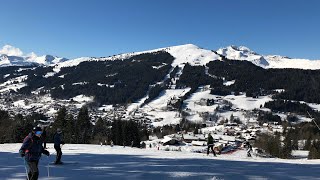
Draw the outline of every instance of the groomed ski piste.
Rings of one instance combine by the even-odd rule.
[[[287,160],[275,158],[263,158],[254,156],[250,157],[246,157],[246,152],[243,148],[232,153],[213,156],[211,152],[209,156],[203,153],[195,153],[184,150],[180,151],[165,151],[161,148],[156,147],[143,149],[119,146],[106,146],[83,144],[67,144],[62,147],[63,154],[62,161],[66,164],[60,165],[51,165],[55,158],[55,151],[52,144],[48,144],[48,150],[52,155],[48,157],[43,155],[40,161],[39,166],[40,173],[39,178],[45,180],[67,180],[71,179],[80,180],[103,179],[197,179],[209,179],[213,180],[224,179],[314,179],[320,179],[319,171],[320,167],[320,160],[306,160],[306,153],[300,152],[293,152],[300,158]],[[14,180],[26,179],[24,161],[17,153],[22,143],[15,144],[0,144],[0,179],[7,179]]]

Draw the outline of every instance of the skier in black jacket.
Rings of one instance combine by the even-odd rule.
[[[28,173],[28,180],[37,180],[39,175],[38,164],[42,154],[49,156],[50,154],[48,151],[43,148],[42,144],[43,142],[41,137],[42,131],[43,130],[39,127],[34,127],[31,133],[26,137],[25,138],[21,147],[19,151],[21,157],[24,157],[29,170]]]
[[[213,153],[214,156],[216,156],[216,155],[215,151],[213,147],[214,147],[214,142],[213,138],[210,133],[208,134],[207,147],[208,145],[207,150],[207,155],[209,155],[209,150],[211,149]]]
[[[54,147],[56,151],[57,155],[56,154],[56,159],[55,164],[62,164],[61,159],[62,153],[61,148],[61,144],[63,145],[65,144],[63,140],[62,142],[62,130],[59,128],[57,128],[57,131],[55,135],[54,136]]]
[[[247,149],[247,157],[251,157],[251,153],[253,149],[252,148],[251,144],[247,141],[246,142],[245,140],[244,145]]]

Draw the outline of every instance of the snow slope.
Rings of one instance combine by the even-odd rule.
[[[229,59],[238,60],[245,60],[249,61],[258,66],[265,68],[285,68],[306,69],[320,69],[320,60],[297,59],[292,59],[285,56],[273,55],[261,55],[253,51],[246,47],[242,46],[236,47],[238,46],[227,46],[229,47],[217,49],[217,53],[226,57]]]
[[[265,56],[269,64],[268,68],[286,68],[305,69],[311,69],[313,70],[320,69],[320,60],[316,60],[300,59],[292,59],[287,57],[277,56],[276,55],[272,56],[268,55],[270,56]]]
[[[100,179],[175,179],[258,179],[320,179],[318,172],[320,165],[320,160],[309,160],[303,159],[285,160],[273,158],[264,159],[257,157],[247,158],[245,150],[241,150],[237,151],[232,154],[224,154],[217,157],[207,156],[201,153],[197,153],[170,151],[162,151],[155,148],[140,149],[128,147],[124,148],[119,146],[109,147],[111,146],[68,144],[62,147],[63,154],[62,159],[66,164],[59,166],[49,165],[55,158],[55,152],[52,144],[48,144],[49,152],[53,155],[49,157],[43,156],[39,163],[40,179],[47,180],[62,180],[73,179],[77,180]],[[0,175],[1,179],[8,179],[12,180],[25,179],[25,173],[24,162],[17,152],[22,144],[0,144]]]

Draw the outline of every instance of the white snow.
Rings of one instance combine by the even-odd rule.
[[[0,93],[3,92],[9,91],[11,90],[16,91],[27,85],[28,84],[22,82],[25,81],[28,77],[28,75],[24,75],[24,76],[17,77],[9,80],[1,84],[0,85]]]
[[[231,95],[226,96],[223,98],[229,101],[233,104],[233,107],[246,110],[252,110],[256,108],[260,108],[261,105],[264,106],[265,102],[272,101],[272,98],[269,96],[261,96],[257,98],[247,97],[244,94],[239,96]]]
[[[60,72],[61,68],[66,67],[70,67],[79,65],[81,62],[88,61],[92,58],[88,57],[80,57],[82,58],[78,58],[70,60],[54,65],[53,71],[57,73]]]
[[[14,106],[19,107],[25,107],[25,103],[24,100],[17,100],[19,101],[15,101],[13,104]]]
[[[82,102],[89,102],[93,101],[94,97],[92,96],[89,97],[84,95],[79,95],[72,98],[73,101]]]
[[[184,63],[188,63],[194,66],[200,66],[204,65],[213,60],[218,60],[219,56],[213,52],[214,51],[202,49],[192,44],[188,44],[184,45],[176,46],[166,48],[166,51],[176,58],[172,64],[173,67],[183,65]]]
[[[306,103],[307,105],[314,109],[318,111],[320,111],[320,104],[312,103]]]
[[[318,170],[320,167],[320,160],[294,159],[288,160],[273,158],[264,158],[256,157],[246,158],[246,150],[239,150],[230,154],[223,154],[216,157],[208,156],[206,154],[189,152],[181,148],[182,151],[171,151],[157,150],[157,147],[142,149],[128,147],[116,146],[112,147],[108,146],[78,144],[67,144],[62,147],[62,160],[66,164],[61,166],[49,165],[55,158],[55,151],[52,144],[48,144],[49,151],[52,155],[48,157],[43,156],[39,164],[40,179],[50,180],[77,179],[81,180],[92,179],[172,179],[180,178],[187,179],[319,179]],[[0,144],[0,162],[0,177],[3,179],[25,179],[25,168],[23,159],[17,153],[22,143],[18,144]],[[161,147],[158,149],[165,149],[165,147]]]
[[[168,64],[164,63],[162,65],[156,66],[151,66],[155,69],[159,69],[165,66],[166,65]]]
[[[178,98],[183,96],[192,88],[187,88],[185,89],[176,89],[174,90],[168,89],[162,92],[162,93],[159,97],[152,101],[141,109],[143,112],[147,112],[150,116],[149,118],[154,120],[156,119],[160,120],[161,118],[161,121],[155,122],[152,124],[155,126],[162,126],[166,124],[179,124],[181,118],[179,118],[176,111],[168,111],[167,108],[167,104],[171,98]]]
[[[190,98],[184,101],[186,109],[190,109],[191,116],[186,118],[191,121],[198,122],[203,120],[199,115],[204,112],[213,113],[218,105],[222,105],[221,101],[225,100],[232,103],[232,108],[244,111],[247,110],[260,109],[260,105],[264,106],[264,103],[272,100],[270,96],[262,96],[258,98],[246,97],[245,94],[236,96],[234,95],[222,96],[218,96],[210,94],[210,89],[206,86],[199,88],[196,92],[192,94]],[[217,115],[229,119],[231,115],[239,118],[243,120],[245,117],[244,112],[238,111],[225,111],[227,112],[222,112]],[[206,99],[214,99],[216,102],[211,106],[206,105]]]
[[[85,85],[89,83],[87,82],[78,82],[76,83],[71,84],[73,85]]]
[[[93,96],[88,97],[88,96],[83,95],[80,95],[76,96],[72,98],[70,98],[74,101],[78,102],[79,103],[74,105],[78,108],[80,108],[89,102],[92,102],[94,98]]]
[[[56,57],[47,55],[39,56],[38,56],[33,53],[34,54],[30,55],[29,54],[28,61],[33,62],[44,65],[48,65],[60,63],[63,59],[63,58]]]
[[[235,80],[231,80],[233,81],[227,81],[223,83],[223,85],[228,86],[233,85],[235,82]]]
[[[316,60],[300,59],[292,59],[287,57],[277,56],[266,56],[264,57],[268,60],[269,64],[268,68],[286,68],[305,69],[311,69],[313,70],[320,69],[320,60]]]
[[[55,75],[55,72],[48,72],[47,74],[43,76],[43,77],[47,78]]]
[[[113,106],[111,105],[103,105],[103,106],[98,108],[98,110],[104,111],[102,110],[106,111],[114,109],[113,108]]]
[[[284,56],[274,55],[261,55],[255,52],[250,50],[249,48],[242,46],[239,47],[235,46],[227,46],[229,47],[217,49],[217,53],[225,56],[229,59],[238,60],[245,60],[249,61],[258,66],[265,68],[285,68],[306,69],[320,69],[320,60],[298,59],[292,59]]]
[[[105,84],[99,83],[96,84],[99,86],[105,86],[110,88],[114,88],[114,85]]]
[[[217,50],[217,53],[222,55],[229,59],[238,60],[245,60],[250,61],[254,64],[258,66],[260,66],[264,68],[268,66],[269,65],[268,63],[263,56],[259,55],[252,51],[248,48],[243,46],[238,47],[233,45],[225,48],[220,48],[222,49]]]

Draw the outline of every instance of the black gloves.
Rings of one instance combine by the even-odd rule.
[[[63,141],[61,141],[61,144],[64,145],[66,143]]]
[[[19,150],[19,153],[22,158],[23,156],[24,158],[25,154],[24,150],[20,149],[22,150]]]
[[[43,154],[47,155],[48,157],[50,155],[49,151],[45,150],[43,150]]]

